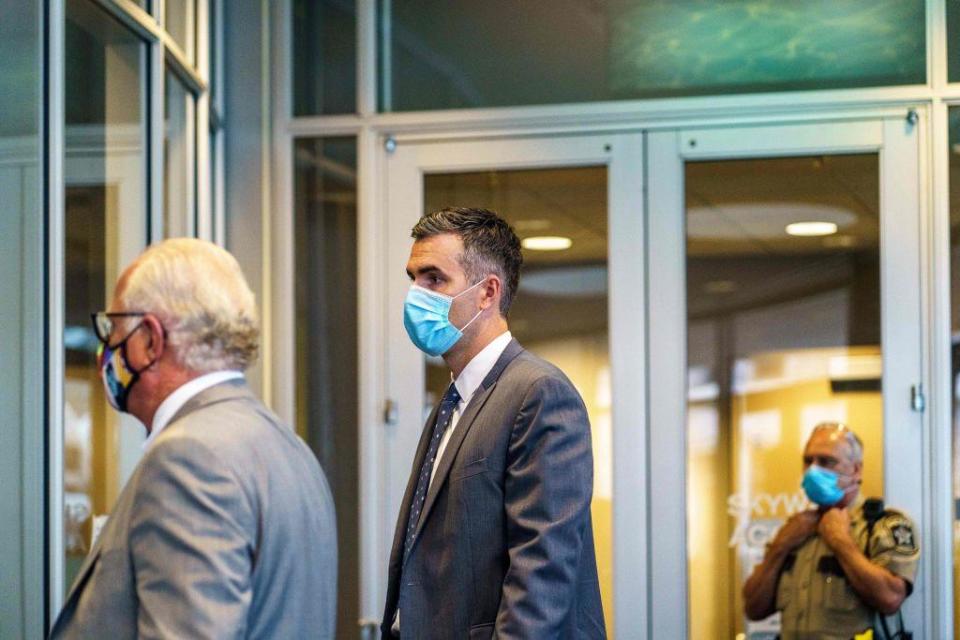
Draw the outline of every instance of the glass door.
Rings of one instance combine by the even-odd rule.
[[[631,638],[627,621],[641,619],[645,601],[645,554],[634,552],[645,531],[644,450],[643,284],[644,278],[642,195],[642,134],[622,134],[541,139],[400,144],[387,158],[387,300],[385,336],[385,369],[387,398],[394,411],[385,433],[384,511],[378,553],[385,566],[397,514],[423,423],[449,383],[449,372],[441,358],[426,358],[412,346],[403,328],[402,309],[409,282],[404,271],[411,246],[410,229],[422,214],[447,206],[483,207],[496,211],[512,225],[524,243],[524,262],[518,293],[509,318],[510,330],[525,348],[563,368],[583,396],[591,420],[594,458],[594,494],[592,511],[602,595],[609,633]]]
[[[755,623],[744,618],[741,588],[778,528],[791,514],[810,507],[800,487],[803,448],[813,428],[821,422],[845,422],[864,443],[863,496],[884,496],[887,504],[907,511],[925,532],[922,492],[922,407],[914,403],[922,389],[921,347],[919,154],[916,121],[902,117],[853,122],[656,132],[649,135],[650,310],[650,383],[651,511],[659,515],[651,525],[652,637],[729,638],[774,638],[780,630],[779,614]],[[924,570],[904,610],[915,637],[925,636]]]
[[[52,611],[59,611],[60,599],[73,581],[93,543],[96,534],[140,458],[145,429],[134,417],[111,411],[104,396],[96,365],[97,340],[90,322],[90,313],[107,308],[118,276],[147,245],[148,159],[147,99],[148,44],[93,1],[69,0],[65,5],[65,44],[67,53],[65,74],[64,225],[64,327],[62,529],[52,535],[62,541],[62,560],[54,565]]]

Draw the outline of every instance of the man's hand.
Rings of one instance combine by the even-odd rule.
[[[836,555],[848,583],[861,599],[871,607],[886,615],[891,615],[899,609],[907,595],[907,583],[904,578],[894,574],[888,569],[872,562],[857,545],[850,532],[850,514],[846,509],[832,508],[823,513],[819,521],[818,534]]]
[[[831,508],[822,514],[819,521],[817,531],[820,536],[829,547],[835,551],[840,547],[844,545],[852,544],[853,540],[850,531],[851,524],[849,512],[845,509],[841,508]]]
[[[786,553],[798,547],[817,532],[819,515],[818,510],[809,510],[793,514],[781,528],[772,542],[772,546],[777,547]]]
[[[775,612],[777,587],[781,571],[789,554],[816,533],[820,513],[814,509],[793,514],[780,529],[769,547],[762,562],[756,565],[751,575],[744,584],[743,590],[745,611],[748,618],[752,620],[760,620]]]

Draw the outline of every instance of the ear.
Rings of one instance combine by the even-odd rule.
[[[146,336],[146,354],[150,362],[156,362],[161,358],[166,349],[166,334],[162,324],[158,318],[152,314],[148,314],[143,318],[144,331],[149,335]]]
[[[484,284],[481,288],[483,294],[481,300],[481,309],[485,309],[493,305],[499,306],[499,301],[502,294],[502,283],[498,275],[493,274],[488,275]]]
[[[852,475],[856,478],[858,483],[862,483],[863,462],[852,462]]]

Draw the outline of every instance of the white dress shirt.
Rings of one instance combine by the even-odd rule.
[[[440,442],[431,475],[431,485],[437,468],[453,432],[461,416],[475,393],[501,356],[513,338],[509,330],[492,341],[470,361],[453,382],[460,396],[460,400],[454,410],[447,428]]]
[[[244,374],[239,371],[218,371],[202,375],[182,385],[166,397],[157,409],[155,413],[150,434],[142,445],[144,452],[148,449],[179,410],[191,399],[203,391],[225,381],[244,378]]]

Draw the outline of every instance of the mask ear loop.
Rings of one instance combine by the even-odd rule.
[[[462,332],[461,333],[467,329],[483,312],[485,310],[481,309],[468,323],[458,330]]]
[[[453,301],[463,295],[485,282],[486,278],[479,281],[467,289],[453,297]],[[484,309],[480,309],[477,313],[468,323],[461,328],[458,329],[461,333],[467,329],[479,316],[483,313]]]
[[[486,278],[484,278],[479,281],[473,285],[469,287],[455,296],[452,297],[451,300],[454,300],[458,298],[467,293],[481,284],[485,282]]]
[[[141,374],[154,366],[159,361],[159,356],[155,358],[138,370],[133,369],[130,365],[127,357],[127,353],[126,349],[128,340],[132,337],[135,332],[141,328],[145,327],[151,329],[142,320],[117,346],[124,363],[128,370],[137,377]],[[166,329],[161,323],[161,329],[163,333],[164,340],[166,341],[167,335]],[[153,342],[153,337],[151,332],[150,339],[151,346]]]

